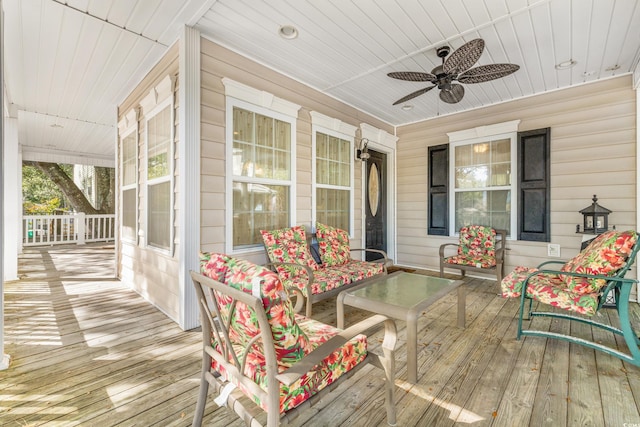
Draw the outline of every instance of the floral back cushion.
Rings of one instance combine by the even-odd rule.
[[[458,255],[461,255],[474,258],[476,257],[481,258],[486,256],[495,257],[495,251],[496,231],[492,228],[487,226],[473,225],[461,227],[459,240]]]
[[[609,231],[600,235],[575,257],[567,262],[560,270],[564,272],[573,272],[594,275],[614,276],[616,272],[625,266],[627,260],[633,249],[638,237],[636,231],[631,230],[627,231]],[[567,275],[561,275],[568,289],[578,294],[596,293],[607,284],[605,279],[592,279]]]
[[[227,263],[230,259],[229,256],[220,253],[200,252],[199,255],[201,273],[219,282],[224,283],[227,269]]]
[[[330,266],[343,265],[351,260],[349,235],[346,231],[323,224],[317,222],[316,229],[316,237],[318,241],[320,255],[323,265]]]
[[[318,270],[318,266],[309,251],[306,236],[306,231],[304,226],[295,226],[290,228],[285,228],[271,231],[261,230],[261,233],[268,256],[271,262],[279,262],[296,263],[308,266],[313,270]],[[300,270],[293,270],[289,273],[298,274]]]
[[[224,274],[223,282],[229,286],[253,295],[261,299],[272,334],[277,358],[280,366],[288,366],[302,358],[309,346],[308,338],[295,321],[295,313],[291,302],[277,274],[264,267],[256,265],[246,260],[241,260],[218,254],[212,254],[211,259],[205,266],[203,273],[210,277]],[[230,324],[229,335],[233,343],[243,349],[260,331],[259,326],[255,313],[244,304],[237,302],[234,308],[232,298],[216,291],[215,296],[222,322]],[[254,351],[261,352],[260,345],[254,345]]]

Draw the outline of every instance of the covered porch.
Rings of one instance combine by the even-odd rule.
[[[113,278],[113,248],[103,243],[76,246],[26,248],[19,261],[20,280],[5,285],[5,307],[6,349],[12,356],[12,369],[0,373],[0,419],[5,426],[61,425],[141,425],[190,426],[196,401],[200,366],[200,333],[196,330],[183,332],[174,321]],[[396,405],[399,425],[552,426],[589,425],[632,425],[640,423],[640,369],[612,357],[563,342],[534,338],[515,341],[518,302],[500,298],[496,281],[467,278],[466,329],[456,328],[456,297],[454,292],[436,303],[419,320],[418,384],[406,383],[406,336],[404,322],[397,321],[401,340],[397,353]],[[379,369],[366,367],[293,423],[310,426],[327,425],[386,425],[385,411],[380,392],[383,382]],[[210,399],[204,425],[217,426],[240,426],[244,423],[226,408],[218,408]],[[335,326],[335,299],[314,305],[315,318]],[[347,325],[367,316],[368,312],[347,308]],[[640,309],[633,304],[635,319],[640,318]],[[598,340],[613,341],[613,336],[598,336]],[[548,328],[558,328],[558,324],[546,322]]]

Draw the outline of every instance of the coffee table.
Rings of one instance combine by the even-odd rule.
[[[453,280],[399,271],[388,275],[383,275],[366,280],[362,284],[339,293],[337,300],[337,325],[339,329],[344,329],[344,305],[350,306],[385,315],[395,319],[406,321],[407,337],[407,372],[408,382],[417,383],[417,319],[423,311],[453,290],[457,289],[458,304],[457,323],[458,327],[465,328],[465,289],[463,280]]]

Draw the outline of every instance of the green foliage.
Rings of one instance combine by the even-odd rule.
[[[59,210],[60,204],[60,199],[56,197],[43,203],[36,203],[25,201],[23,205],[23,209],[25,214],[30,215],[50,215],[54,213],[54,211]]]
[[[64,195],[57,185],[37,168],[29,165],[23,165],[22,170],[22,182],[23,210],[25,214],[50,214],[55,209],[66,206]],[[72,170],[72,165],[63,165],[68,167],[64,169],[67,174]]]

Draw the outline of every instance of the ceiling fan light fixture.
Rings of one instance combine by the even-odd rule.
[[[402,110],[407,111],[411,110],[415,107],[414,106],[410,104],[406,104],[401,107]]]
[[[294,26],[290,25],[282,25],[279,29],[278,33],[282,38],[287,39],[293,39],[297,38],[298,34],[298,31]]]
[[[570,59],[571,60],[564,61],[559,63],[555,65],[555,68],[558,70],[562,70],[569,69],[576,65],[577,63],[577,61]]]

